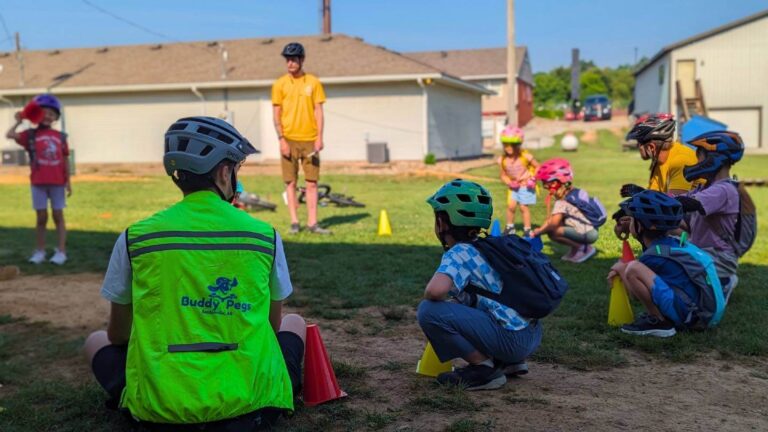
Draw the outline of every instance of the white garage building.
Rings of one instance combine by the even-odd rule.
[[[693,107],[696,97],[702,95],[708,116],[727,124],[730,129],[740,133],[748,149],[768,150],[768,10],[766,10],[665,47],[636,72],[635,101],[634,113],[653,112],[672,112],[679,118],[684,117],[684,102]]]
[[[6,129],[13,121],[13,113],[36,94],[49,91],[60,97],[65,107],[62,125],[68,134],[79,163],[129,163],[158,162],[162,156],[162,138],[165,130],[176,118],[203,114],[227,118],[260,149],[264,160],[278,159],[278,145],[273,127],[270,93],[272,82],[286,71],[280,50],[287,42],[300,41],[307,49],[306,70],[318,76],[324,85],[328,99],[326,103],[325,160],[360,161],[367,159],[367,142],[386,143],[390,160],[422,160],[429,152],[440,158],[464,158],[480,155],[482,151],[481,116],[481,95],[492,93],[483,87],[446,74],[430,66],[381,47],[371,45],[358,38],[337,34],[330,36],[252,39],[190,43],[183,43],[0,53],[0,128]],[[1,150],[13,149],[15,145],[8,141],[0,143]]]

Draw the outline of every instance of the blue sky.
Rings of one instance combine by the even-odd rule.
[[[20,31],[24,48],[41,49],[159,42],[207,40],[252,37],[313,34],[320,30],[319,0],[220,0],[216,1],[138,0],[124,1],[88,0],[92,3],[154,31],[162,36],[139,30],[97,11],[81,0],[0,0],[0,11],[11,33]],[[768,8],[767,0],[516,0],[517,43],[528,45],[534,70],[546,70],[570,62],[570,48],[580,47],[583,58],[594,60],[599,66],[610,66],[633,62],[636,47],[640,56],[651,56],[663,46],[722,24]],[[363,37],[366,41],[400,51],[456,49],[504,46],[506,38],[505,19],[505,0],[333,0],[333,31]],[[0,49],[9,51],[13,47],[11,39],[0,42]],[[0,26],[0,39],[6,39],[6,32]]]

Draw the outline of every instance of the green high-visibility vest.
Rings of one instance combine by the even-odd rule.
[[[131,226],[126,233],[132,272],[133,321],[127,354],[126,385],[121,398],[121,407],[127,408],[136,419],[158,423],[201,423],[231,418],[265,407],[293,409],[293,397],[290,379],[274,332],[269,322],[270,295],[269,282],[274,259],[274,228],[227,204],[211,191],[192,193],[175,205]]]

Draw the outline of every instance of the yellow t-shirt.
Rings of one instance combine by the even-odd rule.
[[[686,166],[694,165],[698,163],[695,150],[680,143],[674,142],[670,149],[665,162],[658,164],[650,179],[648,189],[666,193],[672,190],[691,190],[697,182],[692,183],[687,181],[683,175],[683,171]]]
[[[322,85],[314,75],[306,74],[299,78],[293,78],[289,73],[277,79],[272,87],[272,104],[282,106],[281,122],[283,133],[286,139],[294,141],[314,141],[319,136],[315,116],[315,104],[324,103],[326,98]]]

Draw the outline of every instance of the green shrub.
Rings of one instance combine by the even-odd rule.
[[[424,161],[424,163],[427,165],[432,165],[436,164],[436,157],[433,153],[429,153],[425,156]]]

